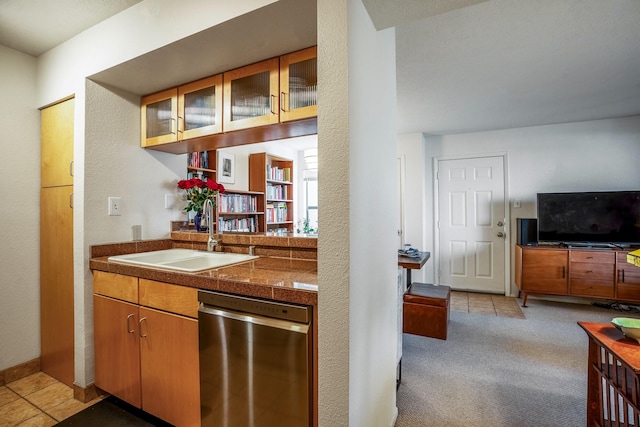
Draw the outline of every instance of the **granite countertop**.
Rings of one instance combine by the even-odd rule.
[[[193,273],[174,271],[157,268],[122,264],[108,261],[108,257],[117,253],[103,254],[95,252],[90,260],[90,269],[119,274],[207,290],[212,290],[275,300],[317,306],[317,262],[313,260],[295,259],[264,256],[254,260],[230,266]]]

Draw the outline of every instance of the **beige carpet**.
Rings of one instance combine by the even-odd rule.
[[[463,296],[458,295],[453,299],[448,339],[446,341],[407,334],[403,336],[402,382],[398,390],[397,401],[399,413],[396,427],[432,426],[463,427],[507,426],[520,427],[583,427],[586,422],[586,377],[588,340],[583,330],[577,324],[577,320],[605,323],[622,314],[614,310],[594,307],[590,305],[555,303],[531,299],[526,308],[517,307],[527,318],[499,316],[495,301],[490,297],[496,314],[492,315],[486,298],[481,311],[475,302],[477,295],[468,293],[466,310]]]

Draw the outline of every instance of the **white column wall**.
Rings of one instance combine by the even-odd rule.
[[[395,36],[393,30],[376,32],[360,0],[333,0],[318,2],[319,50],[319,79],[323,90],[319,94],[319,202],[320,206],[319,263],[319,419],[320,425],[348,425],[358,426],[393,425],[396,417],[395,390],[397,322],[396,274],[397,270],[396,242],[397,208],[395,204],[397,187],[396,160],[395,103]]]
[[[0,45],[0,126],[3,130],[0,142],[2,153],[0,157],[0,180],[1,184],[0,221],[2,225],[0,256],[0,371],[40,356],[39,261],[40,138],[40,118],[36,105],[36,58]]]

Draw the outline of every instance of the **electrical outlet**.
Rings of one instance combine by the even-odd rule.
[[[108,215],[111,216],[120,216],[121,214],[121,198],[119,197],[108,197]]]
[[[132,240],[134,241],[138,241],[142,240],[141,231],[141,225],[134,225],[131,227],[132,235]]]

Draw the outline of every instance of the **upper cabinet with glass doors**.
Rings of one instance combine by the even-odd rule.
[[[233,70],[224,73],[224,132],[278,123],[279,119],[279,58],[274,58]]]
[[[146,147],[174,142],[186,139],[218,133],[222,132],[222,74],[221,74],[143,97],[141,101],[142,136],[141,143],[142,147]]]
[[[316,46],[285,55],[280,57],[280,121],[283,122],[317,116],[317,48]]]

